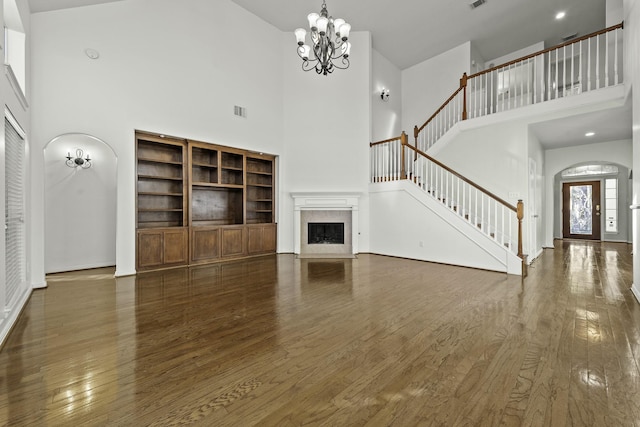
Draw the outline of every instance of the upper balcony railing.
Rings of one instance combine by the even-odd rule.
[[[623,23],[576,39],[558,46],[541,51],[468,76],[464,74],[460,81],[460,86],[449,98],[422,126],[414,128],[415,147],[425,152],[441,137],[459,121],[488,115],[499,112],[592,91],[617,85],[623,82],[622,70],[623,44],[622,35]]]

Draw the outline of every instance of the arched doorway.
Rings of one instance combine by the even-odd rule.
[[[630,225],[628,209],[630,193],[629,168],[616,163],[594,162],[587,162],[573,165],[556,174],[554,180],[554,238],[579,238],[595,240],[626,242],[630,241]]]
[[[52,140],[44,147],[45,172],[45,272],[50,273],[109,266],[114,266],[116,261],[116,192],[117,158],[112,148],[102,140],[91,135],[76,133],[62,134]],[[79,155],[82,160],[75,160]]]

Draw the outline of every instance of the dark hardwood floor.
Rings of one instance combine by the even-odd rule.
[[[48,276],[49,288],[35,291],[0,353],[0,424],[15,426],[139,426],[143,425],[268,426],[321,425],[333,426],[495,425],[534,426],[640,426],[640,307],[631,293],[631,245],[557,241],[555,250],[548,249],[531,265],[527,279],[497,273],[363,254],[356,259],[296,259],[291,255],[266,256],[243,261],[113,279],[111,268]]]

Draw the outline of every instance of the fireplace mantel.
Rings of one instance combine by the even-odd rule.
[[[290,194],[294,201],[294,253],[299,255],[301,252],[301,211],[329,211],[333,210],[338,211],[351,211],[351,254],[358,254],[358,237],[359,233],[358,222],[358,204],[361,193],[349,192],[291,192]]]

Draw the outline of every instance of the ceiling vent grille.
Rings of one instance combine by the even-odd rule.
[[[566,35],[563,38],[562,36],[562,41],[565,42],[566,42],[573,39],[577,37],[578,33],[577,32],[572,34]]]
[[[486,0],[477,0],[470,2],[469,5],[471,9],[474,9],[486,3],[488,1]]]
[[[237,106],[238,105],[234,106],[234,115],[239,117],[246,118],[247,116],[247,111],[245,107]]]

